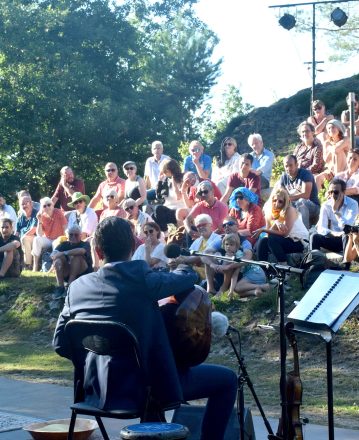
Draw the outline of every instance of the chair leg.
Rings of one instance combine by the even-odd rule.
[[[101,432],[104,439],[105,440],[110,440],[108,436],[103,423],[101,418],[97,416],[95,417],[98,424]]]
[[[75,425],[77,415],[75,411],[73,409],[72,411],[71,418],[69,428],[67,439],[68,440],[73,440],[73,436]]]

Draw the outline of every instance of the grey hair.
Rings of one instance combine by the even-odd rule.
[[[69,227],[66,231],[66,235],[69,235],[69,233],[73,233],[76,232],[81,233],[82,231],[81,227],[77,224],[73,224],[73,225]]]
[[[254,138],[255,139],[256,139],[260,141],[261,142],[263,142],[262,136],[258,133],[253,133],[251,134],[250,134],[247,141],[249,145],[250,147]]]

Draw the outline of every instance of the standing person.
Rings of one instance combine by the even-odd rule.
[[[1,218],[0,221],[0,279],[7,277],[19,277],[21,273],[22,267],[22,253],[20,241],[18,237],[13,234],[13,230],[12,221],[8,218]]]
[[[126,199],[130,198],[135,200],[137,206],[141,208],[145,201],[147,197],[146,186],[144,179],[137,174],[137,165],[132,161],[126,161],[123,165],[123,171],[127,178],[125,181],[125,194],[124,198]]]
[[[21,197],[19,201],[20,207],[20,213],[17,220],[16,227],[16,235],[20,237],[21,244],[24,255],[25,269],[33,269],[33,258],[32,251],[33,241],[36,234],[36,230],[38,222],[37,216],[38,212],[33,206],[33,203],[30,195],[26,195]]]
[[[274,154],[269,150],[264,147],[262,136],[258,133],[252,133],[248,138],[248,143],[252,150],[253,161],[251,171],[255,174],[260,177],[261,181],[261,189],[265,189],[270,187],[270,181],[271,177],[274,158]]]
[[[4,196],[0,193],[0,219],[3,218],[9,218],[12,222],[15,227],[17,219],[16,213],[12,206],[7,204],[6,205],[6,200]]]
[[[354,132],[355,136],[359,136],[359,105],[358,96],[356,93],[354,96]],[[344,110],[341,115],[341,121],[344,125],[346,129],[346,134],[349,138],[350,134],[350,113],[349,109],[348,110]],[[351,103],[348,95],[346,99],[346,100],[348,107],[350,107]]]
[[[221,199],[222,202],[227,203],[234,189],[241,187],[245,187],[249,189],[257,195],[259,199],[259,203],[261,202],[260,198],[261,192],[261,180],[260,176],[255,173],[251,170],[253,166],[253,157],[250,153],[246,153],[241,156],[239,166],[239,171],[233,174],[229,177],[226,190],[224,194]]]
[[[54,294],[54,299],[58,299],[65,295],[65,281],[67,281],[69,285],[81,275],[92,272],[91,248],[89,243],[81,240],[81,229],[78,225],[74,224],[66,231],[67,240],[59,244],[54,250],[51,255],[56,275],[57,285]]]
[[[63,212],[59,209],[54,207],[52,200],[48,197],[45,197],[40,200],[40,210],[37,214],[38,224],[37,223],[36,236],[34,237],[32,250],[33,260],[33,271],[38,271],[39,267],[40,259],[43,250],[51,248],[53,241],[57,238],[64,235],[67,224],[66,218],[64,216]]]
[[[143,380],[150,385],[153,399],[162,407],[183,401],[209,397],[207,403],[201,429],[201,438],[208,440],[223,440],[227,424],[235,401],[237,385],[237,375],[228,368],[216,365],[202,364],[194,367],[177,369],[157,301],[171,294],[178,296],[193,287],[196,276],[182,268],[169,273],[151,271],[145,261],[130,261],[134,244],[130,226],[122,219],[110,217],[99,224],[95,235],[96,251],[105,264],[98,272],[82,276],[70,285],[63,309],[59,317],[54,336],[53,345],[58,354],[71,359],[70,342],[66,339],[65,326],[70,319],[102,319],[123,323],[129,326],[139,341],[141,356],[148,376]],[[99,391],[115,401],[121,401],[121,395],[118,391],[122,379],[116,372],[117,364],[106,359],[106,366],[96,355],[88,358],[85,367],[85,375],[90,380],[84,384],[91,396],[93,402],[100,401]],[[95,363],[112,380],[107,389],[107,383],[100,377],[99,390],[92,385],[97,379]],[[136,394],[139,384],[128,381],[127,385]],[[108,301],[103,301],[104,295]],[[94,404],[100,408],[100,403]]]
[[[56,190],[51,198],[54,205],[59,201],[60,207],[63,211],[69,211],[68,203],[71,201],[71,197],[74,192],[78,192],[85,193],[85,185],[83,180],[76,178],[74,173],[72,169],[68,166],[64,166],[60,171],[60,181],[57,186]]]
[[[297,131],[300,137],[302,142],[295,149],[293,153],[297,160],[299,167],[306,169],[314,175],[319,173],[323,171],[324,167],[323,148],[322,144],[315,134],[315,130],[313,125],[307,122],[302,122],[298,127]]]
[[[115,189],[118,194],[119,200],[120,201],[124,198],[125,188],[125,180],[119,177],[117,165],[112,162],[110,162],[105,165],[104,171],[105,169],[106,180],[100,183],[95,194],[88,205],[90,208],[94,209],[97,207],[98,203],[102,201],[103,206],[102,210],[108,207],[107,202],[104,198],[105,194],[110,190]]]
[[[279,182],[280,186],[288,192],[291,203],[301,214],[303,222],[308,230],[314,217],[316,220],[320,209],[320,203],[318,197],[318,193],[313,174],[309,171],[303,168],[299,168],[296,156],[294,155],[288,155],[284,157],[283,162],[285,171],[281,176]]]
[[[189,148],[189,154],[184,160],[184,172],[192,171],[201,179],[210,179],[212,171],[212,160],[210,156],[204,154],[204,147],[199,141],[195,140],[190,143]]]
[[[153,141],[151,147],[151,151],[153,156],[148,158],[145,163],[144,175],[144,179],[146,184],[147,192],[147,200],[154,200],[156,196],[155,190],[156,190],[159,179],[160,171],[160,166],[165,159],[170,159],[168,155],[163,154],[163,145],[161,141]]]
[[[213,172],[212,179],[216,184],[221,192],[221,194],[224,194],[227,184],[229,176],[234,173],[238,171],[239,165],[240,156],[237,150],[237,143],[235,139],[231,137],[225,137],[221,144],[219,160],[217,162],[217,166],[213,168]]]
[[[343,172],[338,174],[336,177],[344,181],[346,184],[345,196],[346,195],[356,200],[359,204],[359,145],[358,148],[349,151],[347,159],[347,170]]]
[[[314,127],[314,133],[316,138],[321,142],[322,146],[327,139],[328,135],[327,131],[326,126],[329,120],[334,119],[334,116],[330,114],[326,114],[326,109],[324,103],[320,100],[315,100],[312,104],[312,109],[313,115],[308,117],[307,122]]]
[[[334,252],[343,252],[346,246],[348,236],[344,232],[344,225],[354,225],[358,212],[358,202],[345,195],[346,185],[344,181],[338,178],[334,178],[331,182],[327,194],[328,200],[321,205],[319,220],[317,226],[317,233],[311,236],[311,249],[320,249],[321,247]]]

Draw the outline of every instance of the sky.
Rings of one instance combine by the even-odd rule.
[[[243,101],[257,107],[268,106],[282,98],[290,97],[298,91],[311,86],[312,82],[311,71],[302,63],[312,60],[312,39],[310,30],[300,34],[293,30],[287,31],[279,25],[278,20],[286,12],[296,15],[296,8],[269,9],[269,5],[300,3],[280,0],[275,1],[261,0],[200,0],[195,7],[198,16],[216,33],[220,40],[214,54],[215,59],[223,57],[222,72],[217,84],[213,89],[211,102],[214,108],[218,111],[221,105],[223,93],[229,84],[239,87]],[[359,73],[359,55],[346,63],[328,61],[330,53],[327,38],[322,30],[317,30],[316,45],[316,59],[325,62],[316,68],[325,70],[317,73],[317,83],[322,83],[347,77]],[[359,2],[350,4],[344,3],[333,5],[333,9],[339,5],[350,17],[350,11],[359,10]],[[328,27],[330,23],[330,17],[321,20],[317,15],[317,27]],[[311,13],[312,6],[299,7]]]

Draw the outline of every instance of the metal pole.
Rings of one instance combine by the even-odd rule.
[[[312,87],[311,100],[312,104],[315,99],[315,94],[316,74],[316,26],[315,5],[313,2],[312,9]]]
[[[332,344],[331,340],[328,342],[326,342],[326,346],[327,368],[327,387],[328,397],[327,395],[328,403],[328,436],[329,440],[334,440],[334,415],[333,392],[333,388],[332,365]]]

